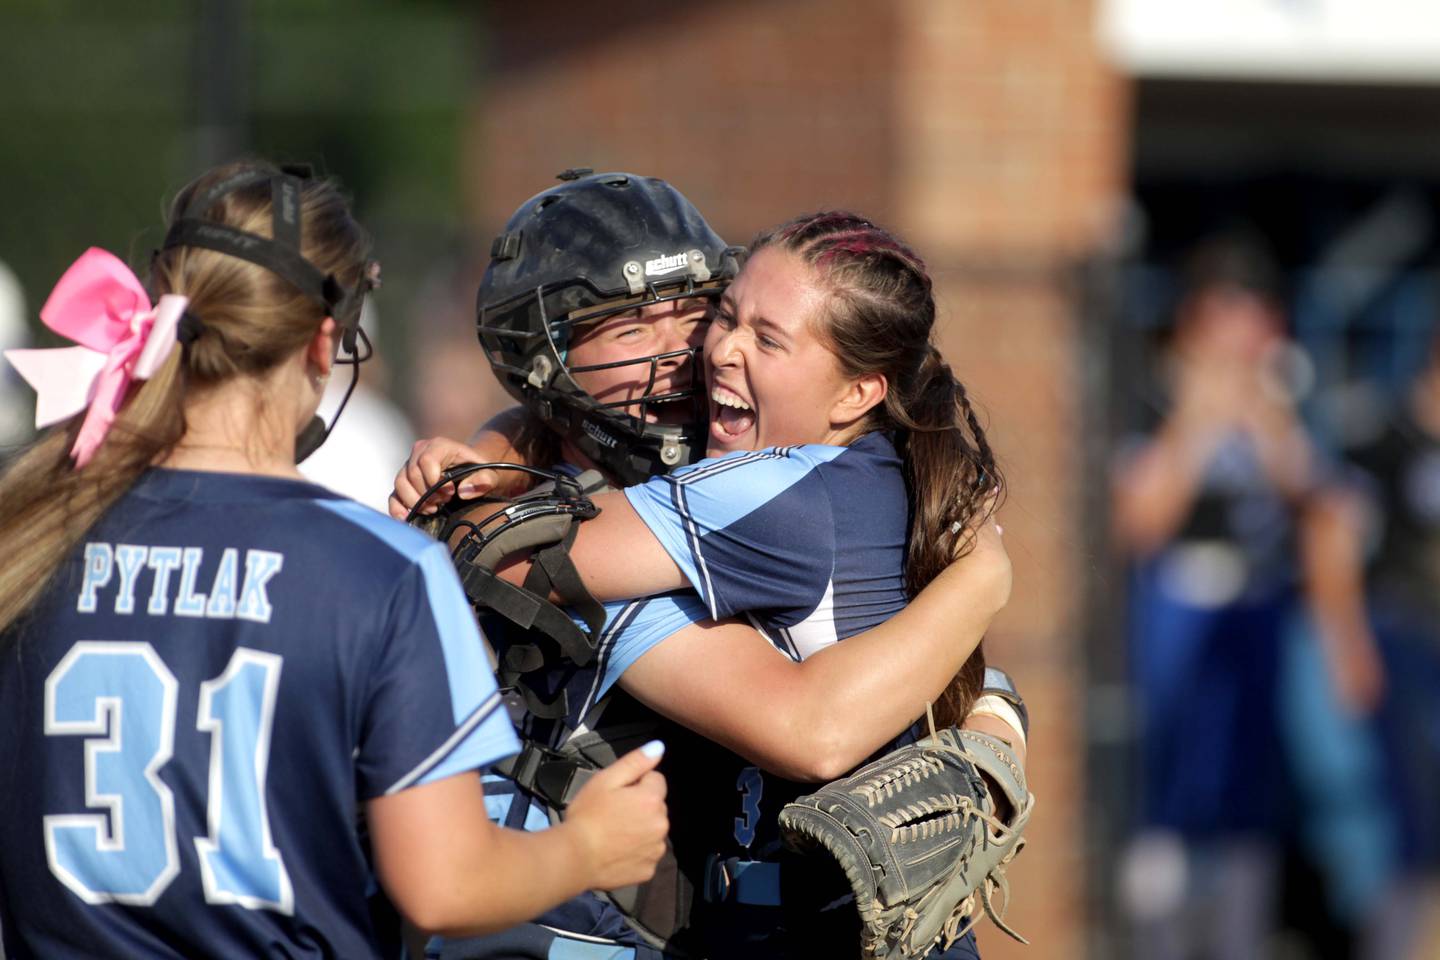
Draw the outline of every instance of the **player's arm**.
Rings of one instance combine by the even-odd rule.
[[[1366,608],[1362,539],[1364,526],[1365,502],[1357,495],[1336,488],[1320,492],[1304,505],[1299,522],[1300,548],[1307,600],[1315,618],[1315,627],[1335,691],[1341,703],[1354,714],[1362,716],[1374,711],[1383,694],[1384,670]]]
[[[403,915],[421,930],[452,936],[482,935],[520,923],[588,889],[612,889],[649,880],[663,851],[667,829],[664,779],[654,769],[661,752],[657,747],[635,750],[592,778],[572,803],[565,822],[545,831],[527,832],[502,828],[487,818],[480,776],[472,771],[369,800],[367,812],[379,880]]]
[[[1011,745],[1016,762],[1023,768],[1025,764],[1027,745],[1024,733],[1016,723],[992,713],[976,711],[966,717],[962,725],[966,729],[988,734],[996,737]]]
[[[592,498],[600,510],[598,516],[581,524],[568,554],[593,597],[601,601],[622,600],[655,595],[692,587],[690,581],[627,499],[623,493],[604,493]],[[516,555],[503,562],[496,571],[500,577],[516,585],[522,584],[530,571],[530,559]]]
[[[797,780],[830,780],[851,769],[925,713],[926,703],[937,698],[972,652],[1011,592],[1011,565],[993,523],[987,522],[974,550],[951,565],[892,619],[866,632],[827,647],[798,663],[783,655],[751,627],[736,623],[697,623],[679,631],[643,653],[618,682],[639,701],[770,771]]]
[[[499,412],[478,429],[467,444],[443,436],[418,440],[412,447],[411,453],[396,475],[388,506],[390,516],[403,520],[425,491],[440,481],[446,469],[460,464],[502,462],[530,465],[518,442],[526,431],[538,427],[524,407],[516,406]],[[489,492],[519,492],[504,488],[505,483],[523,484],[523,475],[515,472],[481,471],[467,477],[461,482],[459,492],[463,497],[474,497]],[[437,491],[422,508],[423,513],[433,513],[456,493],[447,486]]]

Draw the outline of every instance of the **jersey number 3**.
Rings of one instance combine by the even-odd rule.
[[[154,904],[179,872],[174,797],[158,773],[173,753],[178,683],[148,642],[76,642],[45,682],[45,735],[85,737],[85,806],[109,813],[49,815],[43,819],[49,870],[86,903]],[[273,717],[282,660],[278,655],[240,648],[220,675],[201,684],[196,727],[211,737],[206,836],[194,838],[206,902],[292,913],[294,896],[282,858],[272,845],[264,798]]]
[[[754,840],[761,817],[760,805],[764,786],[764,779],[758,767],[746,766],[740,773],[737,779],[736,788],[741,791],[742,816],[734,818],[734,839],[743,847],[749,847]]]

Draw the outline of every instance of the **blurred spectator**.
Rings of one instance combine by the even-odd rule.
[[[1355,482],[1351,496],[1330,497],[1323,528],[1325,564],[1317,583],[1317,607],[1328,630],[1354,639],[1334,645],[1360,651],[1377,639],[1383,665],[1384,692],[1375,721],[1383,748],[1385,793],[1398,828],[1393,869],[1380,896],[1370,898],[1369,928],[1364,943],[1365,960],[1418,959],[1426,904],[1440,868],[1440,338],[1432,340],[1427,365],[1380,434],[1350,452]],[[1375,673],[1375,693],[1380,689],[1381,668],[1360,662],[1353,667],[1358,676]],[[1371,705],[1346,692],[1345,698],[1361,708]]]
[[[478,343],[475,294],[488,258],[488,249],[469,244],[457,257],[434,264],[426,276],[405,324],[411,348],[410,405],[418,437],[443,436],[467,439],[480,423],[513,403],[495,378]]]
[[[1288,346],[1276,272],[1257,244],[1228,238],[1203,245],[1190,261],[1163,372],[1169,400],[1155,430],[1123,452],[1114,477],[1115,541],[1134,562],[1129,621],[1133,678],[1142,717],[1142,829],[1122,863],[1122,894],[1136,922],[1140,956],[1157,959],[1197,957],[1235,959],[1265,956],[1274,922],[1280,856],[1277,840],[1283,781],[1275,713],[1282,640],[1299,581],[1297,539],[1300,511],[1315,485],[1316,458],[1283,373]]]
[[[10,448],[27,441],[34,435],[33,418],[33,392],[6,363],[0,373],[0,459]],[[30,335],[27,322],[25,297],[19,280],[14,273],[4,262],[0,260],[0,350],[30,346]]]

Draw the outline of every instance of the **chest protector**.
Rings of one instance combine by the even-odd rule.
[[[599,513],[589,497],[613,490],[598,471],[588,470],[575,477],[507,464],[483,464],[455,468],[421,498],[480,469],[518,469],[544,479],[537,487],[514,499],[451,500],[434,518],[411,513],[409,521],[448,543],[464,589],[486,629],[487,651],[521,737],[521,753],[495,765],[494,771],[517,783],[555,824],[564,819],[566,807],[592,774],[660,735],[671,738],[676,728],[616,688],[585,709],[583,692],[596,670],[597,645],[606,620],[605,607],[591,595],[568,556],[580,523]],[[615,905],[644,941],[676,957],[688,956],[685,946],[696,884],[681,869],[669,841],[653,878],[646,883],[598,895]],[[522,587],[497,578],[494,571],[503,558],[527,554],[533,565]],[[549,599],[554,594],[575,616]]]

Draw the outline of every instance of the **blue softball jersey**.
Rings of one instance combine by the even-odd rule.
[[[628,500],[704,600],[715,620],[743,613],[778,648],[798,661],[830,644],[880,624],[906,604],[903,574],[908,523],[908,500],[899,457],[885,435],[872,432],[847,447],[808,445],[739,453],[699,463],[624,491]]]
[[[780,650],[797,660],[885,621],[906,604],[903,576],[909,504],[899,457],[887,437],[873,433],[846,447],[811,445],[742,453],[706,460],[624,491],[629,500],[697,590],[606,605],[607,619],[591,666],[547,665],[542,682],[547,695],[567,691],[569,710],[563,720],[517,717],[530,736],[553,745],[594,726],[601,710],[612,724],[654,716],[622,693],[601,700],[631,663],[691,621],[743,615]],[[776,778],[693,733],[662,720],[669,749],[661,766],[669,782],[675,850],[697,902],[691,925],[680,940],[698,955],[747,956],[760,960],[830,955],[857,948],[858,928],[847,887],[811,882],[804,869],[754,902],[705,903],[708,854],[747,862],[773,859],[780,851],[774,816],[785,802],[814,787]],[[613,905],[587,893],[501,935],[432,945],[432,956],[447,960],[566,957],[575,960],[649,960],[663,956],[631,930]],[[550,822],[540,805],[512,783],[487,777],[487,797],[497,818],[509,826],[542,829]],[[954,960],[977,957],[973,933],[932,958]],[[503,656],[508,630],[499,624],[488,632]]]
[[[377,956],[379,948],[366,903],[374,884],[361,828],[363,801],[485,766],[519,749],[485,657],[477,628],[444,546],[382,515],[308,483],[280,478],[153,469],[92,528],[57,571],[41,600],[4,637],[0,689],[7,722],[0,726],[0,925],[7,957]]]

